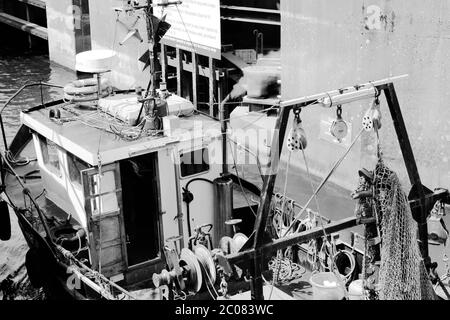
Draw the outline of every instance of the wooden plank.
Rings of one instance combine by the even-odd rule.
[[[177,76],[177,95],[182,96],[182,78],[183,64],[183,60],[182,55],[183,53],[181,49],[177,48],[176,49],[176,64],[175,64]]]
[[[101,194],[96,194],[88,196],[86,196],[86,199],[91,199],[99,197],[103,197],[103,196],[115,193],[121,192],[123,190],[119,189],[113,189],[115,190],[99,193]]]
[[[197,108],[198,98],[197,93],[198,95],[197,89],[198,91],[198,58],[196,53],[194,52],[192,52],[192,64],[193,68],[192,75],[192,101],[195,108],[196,110]]]
[[[208,72],[209,78],[209,108],[210,108],[209,112],[211,117],[214,117],[214,106],[216,85],[215,76],[215,62],[213,58],[209,57],[209,74]]]
[[[114,217],[120,215],[120,211],[118,210],[114,211],[105,213],[102,212],[101,217],[102,220],[106,218],[109,218]],[[99,215],[96,215],[92,217],[92,220],[95,222],[99,221],[100,219]]]
[[[0,22],[6,24],[15,28],[26,32],[43,39],[48,41],[48,37],[47,28],[38,25],[19,18],[18,18],[6,13],[0,12]]]
[[[280,158],[284,140],[288,118],[289,118],[290,108],[281,108],[275,126],[271,148],[271,162],[270,160],[271,171],[269,175],[265,176],[261,196],[260,203],[255,223],[255,236],[254,249],[262,245],[263,237],[265,230],[265,223],[269,214],[273,191],[276,180]]]
[[[120,258],[117,259],[121,261],[122,261],[123,254],[122,249],[122,243],[120,238],[116,238],[111,240],[103,240],[103,232],[102,234],[102,250],[113,247],[120,247]],[[103,255],[104,257],[104,252]]]
[[[249,66],[243,59],[236,55],[232,52],[223,52],[222,55],[223,59],[224,58],[240,69],[242,70],[243,69]]]
[[[252,290],[252,299],[257,300],[264,299],[263,294],[262,265],[261,252],[264,241],[264,235],[266,227],[266,223],[270,210],[272,197],[277,175],[282,148],[284,143],[285,133],[291,107],[289,108],[280,108],[273,135],[271,149],[271,159],[270,163],[271,171],[268,176],[265,176],[259,205],[254,227],[255,235],[253,247],[255,251],[255,255],[253,257],[253,265],[251,270],[252,278],[251,286]]]

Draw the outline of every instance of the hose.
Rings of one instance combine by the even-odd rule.
[[[194,200],[193,195],[189,190],[189,186],[192,182],[199,181],[203,181],[212,184],[214,183],[210,180],[205,178],[194,178],[188,181],[183,189],[183,200],[186,204],[187,223],[188,233],[189,238],[190,238],[192,234],[190,218],[190,208],[189,204]]]

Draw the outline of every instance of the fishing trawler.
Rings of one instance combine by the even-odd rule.
[[[41,82],[35,85],[62,87],[62,99],[31,107],[21,113],[21,127],[9,145],[3,131],[4,149],[1,156],[2,195],[1,216],[2,240],[8,240],[9,208],[17,215],[20,227],[30,248],[26,257],[26,266],[32,285],[45,288],[49,297],[121,300],[144,299],[391,299],[409,299],[448,298],[448,285],[435,273],[436,265],[429,260],[427,220],[431,210],[440,224],[439,210],[450,201],[447,189],[428,190],[421,184],[394,87],[404,76],[392,77],[289,100],[276,96],[269,99],[248,94],[252,83],[244,89],[240,103],[229,109],[228,103],[234,97],[231,93],[219,103],[219,120],[201,112],[188,100],[168,91],[164,81],[156,81],[154,47],[150,51],[151,80],[147,89],[117,90],[101,76],[110,71],[115,51],[91,50],[77,55],[77,69],[97,77],[77,80],[65,87]],[[364,99],[374,100],[363,119],[359,133],[353,137],[345,151],[303,206],[286,195],[286,184],[281,193],[274,192],[283,147],[288,150],[287,169],[294,153],[303,154],[308,145],[301,117],[303,108],[337,108],[337,118],[330,129],[331,135],[340,141],[346,138],[348,127],[341,117],[342,107]],[[383,92],[395,123],[400,144],[413,185],[407,202],[392,171],[384,164],[379,140],[376,156],[378,160],[374,170],[359,170],[360,183],[352,198],[358,201],[356,216],[350,211],[345,219],[330,221],[325,214],[309,209],[311,204],[364,131],[377,136],[381,127],[380,96]],[[233,145],[257,159],[256,167],[263,183],[261,188],[240,175]],[[410,251],[409,259],[392,266],[390,254],[399,248]],[[249,127],[266,132],[269,138],[255,144],[246,131]],[[400,281],[396,273],[407,268],[406,283],[390,286],[395,281]],[[446,238],[445,225],[432,234],[436,241]],[[152,23],[151,44],[155,46],[161,36]],[[418,247],[413,229],[413,219],[419,223]],[[28,84],[14,95],[0,110],[0,114],[9,104]],[[150,15],[165,31],[170,26]],[[351,240],[343,242],[341,232],[347,230]],[[411,291],[402,290],[415,278]],[[389,228],[388,223],[396,223],[397,229]]]

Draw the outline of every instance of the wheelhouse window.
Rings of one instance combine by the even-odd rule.
[[[209,155],[208,148],[202,148],[204,149],[199,149],[192,151],[180,154],[180,169],[181,177],[183,178],[199,174],[205,172],[209,171],[210,166],[209,163]]]
[[[80,185],[82,184],[81,171],[90,168],[89,164],[88,164],[74,155],[69,152],[67,152],[67,157],[68,169],[69,177],[71,182],[74,182]]]
[[[60,177],[61,177],[61,172],[59,159],[58,152],[59,147],[53,142],[44,137],[40,135],[39,134],[39,139],[41,151],[42,152],[43,162],[48,169],[53,173]]]

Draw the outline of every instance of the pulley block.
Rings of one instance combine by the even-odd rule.
[[[381,115],[379,99],[377,97],[373,102],[371,107],[367,110],[363,118],[362,125],[365,131],[370,131],[374,129],[378,130],[382,127],[381,120]]]
[[[334,120],[330,128],[330,134],[336,138],[338,142],[342,142],[343,139],[347,136],[348,132],[348,127],[347,123],[343,120],[342,115],[342,108],[339,104],[339,106],[337,106],[337,116],[336,120]]]
[[[305,149],[307,145],[307,141],[306,134],[305,130],[303,129],[302,122],[299,115],[300,113],[299,109],[298,111],[294,111],[295,117],[293,125],[288,135],[287,140],[287,147],[289,151],[296,151],[303,150]]]

